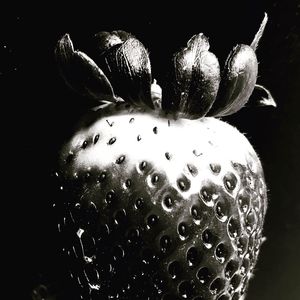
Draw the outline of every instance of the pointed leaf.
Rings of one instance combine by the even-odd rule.
[[[248,100],[253,91],[257,78],[258,66],[257,59],[254,51],[250,46],[244,45],[237,45],[229,55],[226,61],[218,93],[217,98],[209,113],[211,115],[219,117],[229,115],[234,113],[242,108]]]
[[[70,87],[77,92],[82,95],[98,101],[103,100],[108,100],[115,101],[114,93],[111,84],[105,75],[95,62],[84,53],[79,51],[74,51],[73,45],[69,35],[65,34],[58,42],[55,51],[56,60],[62,76],[69,87]]]
[[[73,44],[70,38],[70,36],[69,34],[65,34],[58,42],[56,47],[55,50],[55,54],[56,58],[60,65],[64,65],[69,63],[73,56],[74,52]]]
[[[116,96],[115,98],[114,94],[113,89],[109,81],[101,69],[97,66],[95,62],[84,53],[79,51],[75,51],[74,56],[74,68],[77,64],[76,72],[78,73],[78,77],[74,80],[77,80],[77,91],[83,95],[87,96],[94,99],[105,100],[110,100],[115,101]]]
[[[165,98],[163,100],[163,108],[168,111],[178,112],[182,115],[188,118],[198,118],[205,115],[214,101],[218,90],[220,78],[220,70],[218,61],[215,55],[208,51],[209,47],[208,39],[202,34],[195,35],[189,40],[186,48],[174,55],[174,72],[172,85],[173,95],[168,95],[169,99]]]
[[[262,36],[268,20],[268,17],[266,13],[264,14],[264,18],[257,33],[256,34],[251,44],[252,49],[253,49],[255,52],[258,46],[258,44]]]
[[[124,99],[125,101],[137,106],[143,106],[145,105],[153,109],[154,107],[151,97],[151,85],[152,81],[150,61],[148,53],[143,44],[135,38],[131,37],[122,43],[118,43],[107,50],[100,58],[99,64],[103,67],[113,86],[116,94]]]

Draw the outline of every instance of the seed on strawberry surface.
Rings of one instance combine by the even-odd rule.
[[[169,160],[171,159],[171,156],[169,152],[166,152],[165,155],[166,159]]]
[[[228,218],[228,203],[225,202],[226,197],[225,199],[221,198],[220,199],[216,204],[215,208],[216,216],[221,222],[226,222],[226,221]]]
[[[204,285],[208,285],[208,283],[212,280],[213,276],[213,273],[206,267],[202,267],[197,273],[197,278],[199,279],[200,283]]]
[[[210,288],[210,292],[214,295],[216,295],[220,293],[225,287],[225,282],[224,280],[220,278],[217,278],[211,283]]]
[[[116,261],[121,259],[124,258],[125,254],[125,252],[121,245],[118,245],[114,247],[112,251],[113,259],[114,260]]]
[[[191,183],[189,179],[184,175],[182,174],[177,180],[177,185],[181,191],[185,191],[189,190]]]
[[[134,229],[129,230],[127,234],[127,239],[128,243],[136,243],[138,240],[140,236],[140,231],[138,229],[134,228]]]
[[[169,210],[171,209],[174,204],[174,203],[173,199],[169,196],[166,196],[163,200],[162,204],[163,204],[164,209],[168,211]]]
[[[213,173],[218,174],[219,174],[221,170],[221,166],[220,165],[215,163],[211,163],[210,166],[211,169]]]
[[[88,182],[91,177],[91,173],[90,172],[86,172],[84,176],[85,182]]]
[[[127,179],[125,182],[125,186],[126,188],[130,188],[132,184],[132,180],[131,179]]]
[[[168,271],[172,279],[174,280],[179,278],[182,272],[182,269],[179,262],[178,261],[174,261],[170,263],[168,267]]]
[[[197,176],[198,172],[197,167],[195,165],[191,164],[187,164],[187,167],[190,173],[193,177]]]
[[[203,231],[202,235],[202,239],[205,247],[208,249],[212,248],[215,238],[212,233],[209,229],[207,229]]]
[[[194,284],[192,282],[186,281],[184,281],[179,284],[178,289],[180,296],[185,299],[188,299],[194,295]]]
[[[225,271],[225,277],[229,279],[238,271],[239,267],[239,263],[235,260],[231,259],[227,264],[224,273]]]
[[[97,271],[96,267],[92,264],[86,264],[85,268],[84,266],[84,271],[88,279],[90,285],[91,283],[95,289],[100,288],[100,285],[97,284],[100,278],[99,272]]]
[[[115,193],[114,190],[109,191],[106,195],[105,200],[108,205],[110,205],[114,202],[115,202],[117,198]]]
[[[147,218],[147,223],[149,227],[150,228],[156,225],[157,224],[159,219],[157,215],[153,214],[151,215]]]
[[[85,149],[88,145],[88,141],[86,140],[82,143],[82,147],[81,145],[82,149]]]
[[[200,223],[201,217],[200,208],[198,206],[194,205],[191,208],[191,212],[194,222],[199,225]]]
[[[143,208],[144,204],[144,202],[143,198],[137,198],[137,201],[136,199],[135,205],[136,209],[139,209]]]
[[[243,191],[241,192],[243,193],[239,193],[238,198],[239,207],[241,211],[241,212],[246,213],[247,213],[248,210],[250,205],[250,199],[248,195]]]
[[[178,226],[178,232],[180,236],[181,239],[186,239],[186,238],[188,235],[188,227],[186,223],[185,222],[181,222]]]
[[[242,236],[238,238],[237,243],[237,248],[239,255],[243,255],[245,252],[248,246],[248,239],[247,237],[242,235]]]
[[[203,201],[207,206],[212,207],[213,207],[216,199],[218,199],[219,195],[216,192],[216,190],[214,186],[210,183],[203,187],[202,188],[200,192],[200,196]]]
[[[242,276],[246,276],[248,274],[250,267],[250,262],[248,258],[246,257],[244,257],[242,264],[240,268],[240,273]]]
[[[246,227],[248,232],[252,232],[257,223],[257,218],[255,213],[254,210],[251,209],[248,213],[246,217],[245,223],[246,221]]]
[[[261,178],[259,180],[259,194],[260,196],[264,196],[265,192],[265,184]]]
[[[162,252],[165,253],[170,249],[171,245],[171,239],[168,235],[164,235],[164,236],[160,238],[160,247]]]
[[[116,164],[122,164],[125,160],[125,155],[122,155],[116,160]]]
[[[125,223],[126,219],[126,211],[123,209],[116,211],[115,214],[114,221],[115,219],[115,224],[120,226]]]
[[[88,262],[92,261],[92,257],[96,254],[96,244],[94,238],[86,231],[84,231],[81,236],[80,239],[84,255],[85,258],[87,262]]]
[[[114,269],[113,265],[111,263],[105,264],[107,263],[103,264],[102,262],[99,263],[100,271],[100,278],[103,277],[103,278],[107,278],[107,279],[111,277],[113,275]]]
[[[247,175],[246,178],[247,185],[251,188],[250,189],[254,190],[255,188],[256,182],[252,176],[251,175]]]
[[[142,161],[139,166],[139,167],[141,171],[145,171],[148,165],[146,161]]]
[[[240,275],[236,274],[235,274],[230,281],[230,285],[233,285],[231,286],[235,289],[234,290],[238,288],[240,285],[242,279]]]
[[[228,173],[224,176],[223,181],[225,186],[228,191],[231,192],[234,190],[237,184],[237,180],[236,176],[232,173]]]
[[[115,143],[116,141],[116,137],[114,137],[110,138],[110,140],[108,141],[108,145],[111,145]]]
[[[256,213],[259,213],[261,209],[261,199],[258,197],[254,198],[252,201],[252,205]]]
[[[256,239],[255,232],[253,232],[250,236],[248,242],[248,250],[252,251],[254,248],[255,241]]]
[[[228,231],[229,235],[231,238],[235,238],[239,236],[240,236],[241,230],[240,223],[235,217],[231,217],[228,223]]]
[[[199,252],[196,247],[192,246],[194,247],[189,248],[186,255],[187,263],[188,261],[188,266],[192,268],[198,265],[201,259],[200,253]]]
[[[155,185],[159,182],[160,178],[158,174],[153,174],[151,177],[151,182],[154,186]]]
[[[221,243],[216,247],[215,254],[215,255],[217,259],[220,263],[224,263],[228,255],[227,247],[222,243]]]
[[[98,134],[96,134],[93,141],[95,145],[98,141],[100,136],[99,134]]]
[[[101,172],[97,179],[98,182],[100,183],[104,181],[107,177],[107,175],[105,171],[104,171],[102,172]]]
[[[74,154],[73,153],[69,153],[66,159],[66,163],[68,164],[72,162],[74,158]]]

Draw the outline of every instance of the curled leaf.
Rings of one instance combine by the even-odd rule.
[[[212,108],[208,114],[219,117],[233,114],[242,108],[248,100],[254,89],[256,82],[258,69],[258,65],[256,55],[253,49],[247,45],[237,45],[229,55],[226,61],[224,71],[223,69],[222,77],[218,93],[217,98]]]
[[[265,12],[264,18],[257,33],[256,34],[250,46],[244,45],[239,45],[235,47],[229,55],[226,61],[218,93],[217,98],[209,114],[215,116],[220,117],[232,114],[241,109],[247,102],[253,91],[256,84],[258,69],[258,65],[255,51],[262,36],[268,20],[267,14]]]
[[[163,108],[167,111],[177,112],[182,115],[189,118],[198,118],[205,115],[210,108],[216,97],[220,80],[220,70],[218,60],[214,54],[208,51],[209,49],[209,43],[207,38],[201,33],[193,36],[188,42],[186,48],[175,54],[173,60],[174,64],[172,88],[173,93],[166,98],[163,98]]]
[[[115,96],[111,84],[103,72],[91,58],[81,51],[74,51],[74,47],[69,35],[65,34],[58,42],[55,51],[56,60],[61,74],[68,86],[83,96],[88,97],[91,99],[99,101],[106,100],[115,101]]]
[[[254,91],[251,96],[249,101],[249,105],[252,106],[270,106],[277,107],[277,105],[273,97],[268,89],[261,85],[256,84],[255,87]]]
[[[115,93],[126,101],[134,105],[141,106],[145,105],[151,108],[154,108],[151,98],[151,82],[152,84],[151,69],[149,55],[143,44],[130,34],[123,31],[113,31],[112,33],[102,32],[99,33],[95,36],[99,51],[97,58],[97,62],[104,70],[113,85]]]
[[[66,66],[72,59],[74,53],[74,49],[73,44],[70,38],[70,36],[69,34],[65,34],[57,43],[57,45],[55,49],[55,55],[58,62],[62,68]]]

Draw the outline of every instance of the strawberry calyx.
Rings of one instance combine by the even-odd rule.
[[[258,71],[258,64],[255,51],[261,38],[268,19],[266,14],[251,45],[240,44],[233,48],[226,61],[223,69],[221,72],[217,57],[209,50],[210,46],[207,37],[202,33],[194,35],[188,42],[186,47],[175,54],[173,58],[174,69],[169,70],[171,81],[164,84],[165,88],[163,92],[152,76],[149,54],[144,45],[131,34],[121,30],[109,32],[102,31],[94,35],[95,50],[93,59],[83,52],[74,49],[70,36],[66,34],[58,41],[55,51],[55,56],[61,74],[68,86],[86,98],[92,99],[95,107],[108,102],[125,102],[137,108],[162,111],[177,118],[198,119],[207,115],[215,117],[223,117],[239,111],[247,103],[255,88],[263,92],[268,96],[255,101],[259,106],[264,105],[275,106],[273,97],[267,89],[256,83]]]

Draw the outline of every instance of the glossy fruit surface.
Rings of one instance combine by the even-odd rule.
[[[60,193],[55,204],[58,215],[58,228],[61,235],[65,254],[70,264],[70,274],[78,288],[78,293],[85,299],[239,299],[244,293],[254,268],[262,239],[262,228],[267,205],[266,188],[261,164],[254,150],[245,137],[229,124],[211,117],[205,117],[198,120],[176,119],[156,113],[134,109],[127,104],[112,105],[91,114],[80,123],[79,128],[62,150],[57,171]]]

